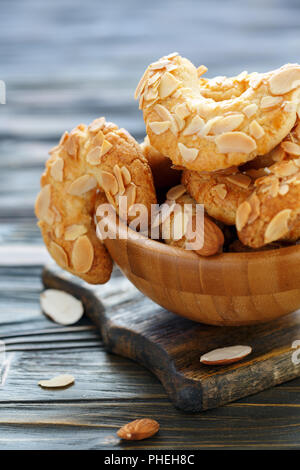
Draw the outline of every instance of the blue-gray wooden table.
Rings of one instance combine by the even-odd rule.
[[[49,148],[55,144],[64,130],[102,115],[126,128],[139,140],[144,137],[144,124],[133,95],[135,87],[146,66],[163,55],[177,50],[196,64],[209,66],[208,76],[236,74],[243,70],[265,71],[289,62],[300,62],[300,3],[296,0],[207,0],[203,1],[181,0],[84,0],[0,0],[0,79],[6,82],[7,102],[0,106],[0,339],[6,343],[6,358],[0,373],[0,449],[119,449],[286,448],[300,448],[300,379],[282,385],[215,410],[195,415],[184,414],[173,407],[158,380],[143,368],[128,360],[104,352],[101,339],[92,324],[86,320],[73,327],[58,327],[40,313],[41,267],[47,259],[33,213],[33,202],[39,186],[39,179]],[[146,441],[121,443],[115,433],[119,426],[138,417],[157,418],[161,424],[160,434]],[[76,377],[76,384],[67,390],[48,391],[38,388],[37,381],[67,371]],[[117,271],[114,282],[123,282]]]

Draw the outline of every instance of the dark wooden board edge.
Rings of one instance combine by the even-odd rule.
[[[86,314],[97,327],[101,334],[104,345],[109,352],[134,360],[154,373],[161,382],[174,405],[180,409],[187,411],[196,412],[202,410],[202,390],[201,386],[195,387],[195,381],[187,379],[176,370],[174,363],[163,348],[144,337],[128,329],[120,328],[112,319],[105,315],[105,310],[99,299],[93,292],[77,283],[64,278],[53,269],[45,267],[42,272],[42,281],[45,288],[57,289],[67,292],[82,301]]]
[[[205,386],[199,381],[187,378],[177,369],[175,363],[164,348],[147,337],[128,328],[117,324],[110,312],[106,310],[96,294],[91,290],[81,285],[76,279],[70,280],[55,268],[45,267],[42,273],[42,280],[45,287],[66,291],[82,301],[87,315],[100,331],[105,346],[108,351],[133,360],[150,370],[160,380],[173,404],[181,410],[194,413],[217,407],[225,404],[256,393],[281,383],[294,379],[300,375],[300,366],[291,368],[291,350],[285,350],[277,354],[276,364],[273,356],[251,362],[251,367],[233,367],[224,373],[210,375],[205,382]],[[239,386],[243,382],[243,387]]]

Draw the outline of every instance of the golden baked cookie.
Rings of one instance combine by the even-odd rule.
[[[192,63],[176,54],[171,54],[150,65],[139,82],[136,92],[136,97],[140,96],[140,106],[143,111],[148,136],[151,144],[164,155],[168,155],[175,165],[180,165],[196,171],[214,171],[240,165],[270,151],[283,140],[295,124],[298,101],[300,94],[300,66],[296,64],[288,64],[274,71],[262,74],[255,73],[242,75],[235,78],[239,84],[237,96],[219,101],[203,96],[197,71]]]
[[[96,284],[105,282],[109,279],[112,268],[112,262],[104,246],[96,237],[94,219],[96,198],[108,201],[118,210],[118,199],[120,195],[127,197],[128,211],[133,203],[142,203],[150,211],[151,204],[156,202],[155,192],[151,170],[137,143],[129,133],[112,123],[107,123],[103,117],[92,122],[88,127],[82,124],[78,126],[69,133],[65,132],[57,146],[51,150],[49,159],[46,164],[46,170],[41,179],[42,188],[36,200],[35,210],[45,243],[51,255],[60,266],[90,283]]]
[[[188,170],[184,170],[182,174],[182,183],[186,188],[188,192],[195,200],[198,204],[203,204],[206,212],[212,217],[228,225],[235,225],[236,212],[239,205],[250,196],[254,188],[253,183],[253,179],[249,176],[241,173],[237,167],[217,172],[209,173],[199,173],[195,171]]]
[[[256,188],[249,198],[238,207],[236,217],[236,225],[239,238],[243,244],[254,248],[258,248],[275,241],[280,240],[285,240],[296,241],[300,236],[300,158],[296,159],[281,161],[269,167],[267,176],[257,179],[255,183]]]

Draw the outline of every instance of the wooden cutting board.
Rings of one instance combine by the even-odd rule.
[[[218,327],[199,324],[182,318],[158,306],[139,292],[117,269],[108,284],[101,286],[91,286],[53,266],[44,268],[43,275],[44,287],[64,290],[82,300],[87,315],[99,328],[108,351],[134,360],[143,365],[154,373],[162,383],[170,399],[175,406],[185,411],[196,412],[220,406],[300,376],[300,349],[296,350],[292,346],[293,342],[300,339],[300,311],[267,324],[248,327]],[[202,354],[216,348],[238,344],[251,345],[254,352],[241,362],[225,366],[212,367],[201,364],[198,360]]]

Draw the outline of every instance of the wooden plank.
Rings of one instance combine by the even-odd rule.
[[[300,312],[272,322],[248,327],[232,328],[222,328],[198,324],[179,317],[167,311],[139,293],[127,280],[123,280],[126,286],[126,297],[122,298],[119,291],[120,279],[109,282],[110,295],[103,298],[101,287],[84,288],[80,281],[57,269],[50,268],[43,271],[43,281],[46,287],[64,290],[81,299],[85,306],[87,314],[100,329],[106,346],[110,351],[132,359],[148,368],[159,378],[170,398],[177,407],[186,411],[198,412],[223,405],[230,402],[300,376],[300,365],[292,362],[292,344],[295,339],[300,338]],[[242,361],[222,367],[210,367],[199,363],[199,359],[201,355],[215,348],[246,343],[253,347],[252,355]]]

